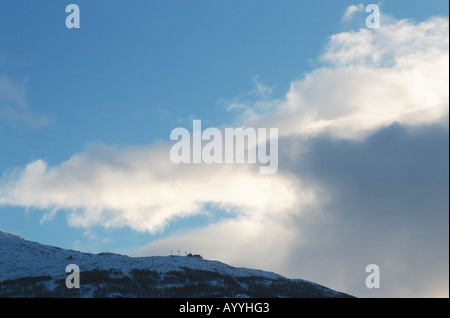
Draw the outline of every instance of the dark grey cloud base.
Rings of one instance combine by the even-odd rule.
[[[299,235],[308,238],[308,244],[298,244],[289,258],[291,271],[303,272],[306,279],[333,282],[345,290],[359,296],[378,296],[401,297],[425,294],[431,295],[448,287],[449,249],[449,127],[430,126],[411,129],[395,124],[378,132],[363,142],[336,140],[322,137],[310,140],[307,152],[293,158],[280,153],[280,173],[296,174],[301,179],[317,183],[326,190],[328,198],[319,211],[314,211],[295,218]],[[365,266],[371,263],[379,264],[381,273],[381,290],[370,290],[365,287]],[[280,152],[290,151],[299,140],[291,138],[280,141]]]

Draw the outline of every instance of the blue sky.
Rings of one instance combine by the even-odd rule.
[[[413,233],[420,233],[414,246],[433,247],[430,257],[444,253],[439,263],[447,269],[446,284],[448,297],[448,228],[434,228],[448,220],[448,172],[448,120],[448,91],[436,51],[448,56],[448,34],[440,34],[443,21],[429,20],[436,16],[448,22],[448,1],[381,1],[382,25],[379,32],[365,28],[366,12],[359,10],[347,20],[343,18],[350,5],[365,7],[371,1],[127,1],[74,1],[81,10],[81,29],[67,29],[65,8],[71,1],[2,1],[0,8],[0,210],[0,229],[38,242],[91,252],[114,251],[138,255],[165,254],[178,249],[196,252],[240,266],[257,266],[293,277],[307,278],[347,292],[365,296],[394,296],[384,289],[371,294],[355,282],[343,283],[341,278],[325,275],[329,267],[324,260],[336,250],[328,237],[316,234],[322,231],[334,234],[343,245],[359,239],[378,250],[364,230],[370,219],[381,238],[396,233],[393,245],[404,250],[402,243]],[[208,167],[175,175],[163,159],[172,128],[181,127],[192,128],[192,119],[201,119],[206,128],[241,124],[280,127],[280,172],[271,179],[256,180],[244,169],[217,172],[219,182],[208,177],[217,173]],[[230,229],[269,232],[291,233],[273,240],[285,247],[280,263],[264,262],[271,249],[252,252],[222,250],[222,244],[203,245],[213,232],[225,242],[231,234]],[[367,104],[348,116],[344,103],[363,98],[355,93],[367,88],[362,79],[346,85],[341,76],[357,79],[364,74],[372,75],[375,83],[388,83],[401,97],[386,98],[393,92],[379,84],[373,91],[383,93],[380,103],[387,106],[382,115],[374,115],[374,106]],[[180,205],[154,204],[139,196],[131,203],[119,195],[140,185],[152,195],[164,198],[174,185],[181,186]],[[349,262],[355,256],[342,251],[341,256],[330,256],[329,261],[344,278],[350,275]],[[390,264],[379,250],[380,263],[399,265],[415,257],[413,251]],[[286,110],[295,109],[298,99],[303,115],[286,116]],[[319,120],[337,120],[324,130],[316,130]],[[413,101],[402,99],[405,92],[415,93],[416,106],[409,107]],[[411,288],[399,278],[397,296]],[[308,255],[308,264],[299,265],[294,255]],[[423,283],[423,295],[440,294],[429,286]],[[94,196],[109,198],[119,194],[118,201],[92,199],[84,190]],[[437,32],[414,41],[414,32],[422,32]],[[318,113],[317,122],[307,122],[305,114]],[[385,56],[380,60],[363,50],[368,48]],[[250,186],[256,190],[243,199],[236,192],[247,192]],[[378,261],[367,258],[361,257],[362,276],[365,264]],[[355,237],[348,237],[348,224],[354,224]],[[264,201],[267,194],[279,192],[279,197]],[[383,58],[396,65],[390,69],[383,66]],[[394,226],[399,219],[411,220],[407,225]],[[423,207],[408,216],[411,205]],[[121,182],[121,189],[110,188],[113,181]],[[417,50],[418,54],[405,53],[402,48]],[[363,209],[365,196],[372,208]],[[422,278],[434,281],[428,271]],[[146,170],[153,170],[147,184]],[[419,262],[408,273],[416,273]],[[222,179],[232,173],[236,179]],[[416,203],[417,192],[424,198]],[[372,166],[365,163],[378,157]],[[254,213],[265,209],[277,212]],[[361,63],[361,55],[371,61]],[[151,169],[141,162],[148,159]],[[438,62],[430,66],[427,59]],[[241,242],[252,242],[247,236]],[[385,254],[396,254],[394,248]]]

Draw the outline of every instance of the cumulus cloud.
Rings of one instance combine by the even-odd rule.
[[[292,189],[299,187],[299,181],[280,176],[266,177],[258,173],[252,166],[243,164],[237,165],[174,165],[169,158],[170,146],[169,142],[142,147],[119,149],[102,145],[93,146],[85,152],[74,155],[71,159],[56,167],[50,167],[42,160],[34,161],[21,170],[13,172],[3,178],[3,184],[0,189],[0,204],[18,205],[55,211],[60,210],[69,210],[71,225],[87,227],[99,224],[108,227],[117,227],[128,226],[136,230],[153,232],[163,228],[168,221],[202,212],[206,203],[211,204],[221,209],[233,211],[256,219],[280,212],[294,205],[300,198]],[[309,190],[304,188],[305,197]]]
[[[439,243],[449,230],[439,229],[439,236],[429,239],[434,225],[442,224],[445,219],[442,209],[448,208],[448,194],[441,194],[434,199],[442,202],[433,215],[435,222],[415,236],[410,232],[419,229],[424,220],[423,213],[435,207],[429,197],[422,207],[406,190],[431,196],[429,187],[448,187],[448,179],[431,174],[431,179],[417,178],[416,190],[408,188],[412,175],[420,176],[421,165],[427,166],[435,164],[442,168],[446,160],[436,163],[432,157],[417,157],[436,135],[426,134],[426,141],[410,152],[411,158],[422,158],[412,166],[407,166],[408,157],[397,153],[407,139],[392,143],[378,144],[373,137],[394,127],[416,130],[422,127],[439,126],[448,134],[448,112],[449,50],[448,19],[434,18],[420,23],[401,20],[378,29],[339,33],[330,37],[327,49],[321,57],[322,66],[292,83],[285,97],[279,100],[270,100],[270,89],[262,85],[255,89],[263,98],[230,105],[230,109],[241,112],[240,125],[250,127],[278,127],[280,136],[279,172],[274,175],[260,175],[256,166],[244,164],[218,165],[174,165],[169,158],[171,144],[165,142],[137,147],[118,148],[95,144],[56,167],[39,160],[4,175],[0,184],[0,204],[37,208],[49,211],[49,217],[61,210],[68,211],[70,225],[86,227],[101,225],[107,227],[127,226],[139,231],[157,231],[173,220],[205,213],[210,207],[232,212],[230,217],[213,224],[154,242],[139,250],[140,254],[166,253],[171,249],[191,250],[238,265],[261,267],[320,282],[348,292],[362,292],[364,279],[356,273],[369,263],[379,261],[383,267],[392,269],[387,276],[402,286],[406,286],[397,268],[404,266],[413,277],[422,261],[409,268],[407,262],[414,259],[413,243],[423,252],[435,244],[442,244],[443,248],[428,250],[431,257],[442,254],[439,264],[448,264],[448,245]],[[371,192],[382,194],[401,193],[398,197],[363,196]],[[329,141],[330,151],[321,154],[319,144]],[[429,152],[435,154],[443,147],[448,150],[448,140]],[[398,217],[393,224],[389,213],[378,213],[387,209]],[[412,218],[407,214],[410,207],[419,217]],[[372,158],[379,160],[372,165],[362,165]],[[393,289],[399,296],[407,289]],[[427,270],[422,280],[432,277]],[[357,6],[349,11],[349,15],[359,10]],[[429,284],[422,284],[423,289],[432,288]],[[337,274],[326,276],[326,270]],[[320,267],[322,276],[316,273]]]
[[[445,123],[448,117],[449,53],[448,19],[434,18],[418,24],[414,24],[405,20],[373,30],[362,29],[357,32],[345,32],[331,36],[326,52],[320,58],[326,65],[307,74],[303,79],[293,82],[284,100],[280,101],[271,115],[264,114],[258,117],[252,111],[251,125],[280,127],[280,135],[301,135],[309,138],[325,134],[337,138],[361,140],[378,130],[395,123],[411,126],[434,123]]]
[[[5,122],[27,127],[28,128],[38,128],[47,125],[50,121],[50,117],[43,115],[37,115],[32,112],[29,107],[26,98],[26,91],[23,84],[14,82],[5,75],[0,75],[0,120]]]

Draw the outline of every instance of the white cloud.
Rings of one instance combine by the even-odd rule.
[[[355,5],[351,5],[347,7],[342,19],[342,21],[348,21],[352,19],[355,13],[362,12],[364,11],[364,7],[363,4],[359,4]]]
[[[296,204],[299,198],[294,191],[299,187],[299,182],[279,175],[268,177],[261,175],[251,165],[175,165],[169,159],[170,143],[142,147],[119,149],[103,146],[94,146],[85,152],[74,155],[71,159],[56,167],[48,167],[44,161],[40,160],[31,163],[22,170],[14,172],[3,179],[3,184],[0,188],[0,204],[18,205],[49,210],[69,210],[71,225],[87,227],[95,225],[110,227],[128,226],[139,231],[156,231],[175,218],[185,217],[203,212],[205,204],[211,204],[222,209],[232,209],[235,213],[257,219],[280,213]],[[305,197],[309,200],[314,197],[308,195],[309,189],[304,189]]]
[[[249,125],[279,127],[279,135],[299,135],[310,137],[327,134],[333,137],[360,140],[380,129],[396,123],[412,126],[439,122],[445,123],[448,116],[449,54],[448,47],[449,43],[448,20],[440,18],[433,18],[417,25],[404,20],[374,30],[362,29],[357,32],[347,32],[334,35],[330,38],[328,48],[321,58],[328,65],[310,72],[303,79],[293,82],[284,100],[279,101],[272,115],[262,114],[258,116],[256,106],[248,119],[253,123]]]

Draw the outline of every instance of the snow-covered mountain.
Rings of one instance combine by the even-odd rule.
[[[0,297],[349,297],[347,295],[307,281],[298,279],[287,279],[274,273],[244,268],[236,268],[217,261],[204,260],[200,257],[182,256],[168,256],[134,257],[110,253],[91,254],[44,245],[26,240],[20,237],[0,231]],[[80,270],[80,288],[68,289],[65,284],[68,274],[65,270],[68,264],[76,264]]]

